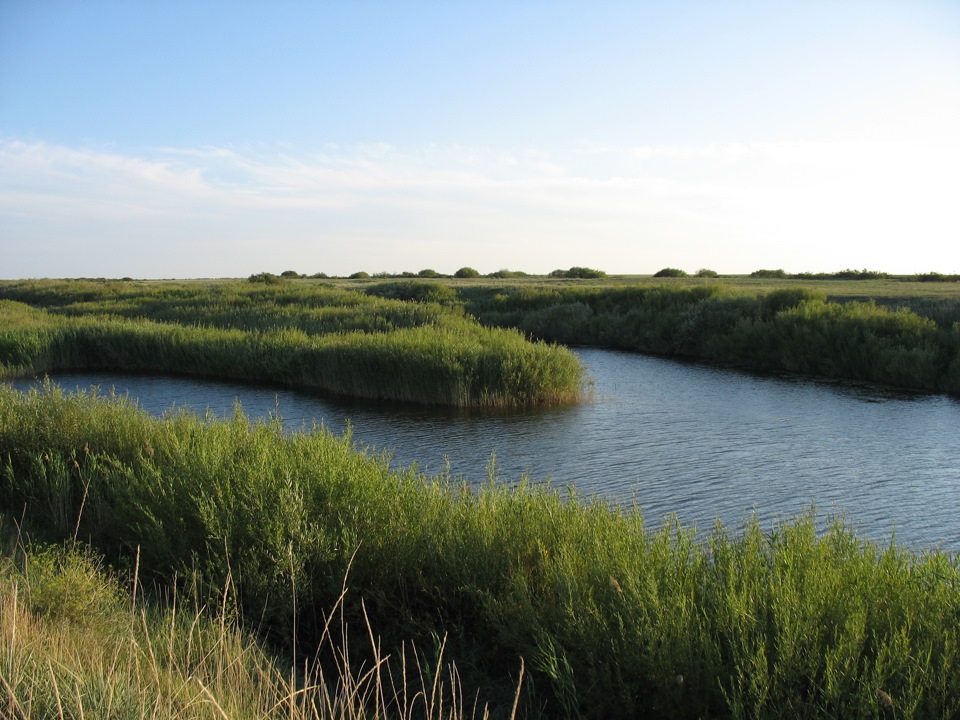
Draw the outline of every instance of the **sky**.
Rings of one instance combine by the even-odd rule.
[[[955,0],[628,2],[586,1],[233,2],[0,0],[0,277],[244,277],[253,273],[453,272],[464,265],[486,273],[505,268],[539,274],[580,265],[616,274],[651,274],[664,267],[738,274],[763,268],[805,273],[867,268],[891,273],[960,272],[960,3]]]

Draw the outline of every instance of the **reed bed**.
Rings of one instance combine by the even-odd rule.
[[[518,327],[533,336],[558,342],[616,348],[707,361],[762,372],[791,372],[823,377],[866,381],[929,392],[960,393],[960,323],[942,324],[957,307],[956,300],[930,301],[917,306],[938,318],[923,316],[906,307],[877,304],[873,299],[830,301],[824,292],[805,286],[782,286],[753,293],[715,282],[622,286],[522,286],[469,290],[466,308],[487,326]]]
[[[465,694],[454,664],[445,662],[442,652],[429,656],[406,644],[395,658],[382,653],[372,629],[367,625],[368,643],[358,652],[350,650],[350,635],[335,607],[327,617],[326,632],[313,655],[294,665],[291,658],[282,660],[237,624],[228,586],[218,607],[205,608],[191,598],[169,597],[165,600],[149,594],[137,582],[110,571],[93,551],[71,540],[61,545],[22,543],[0,555],[0,716],[22,720],[54,718],[142,718],[208,720],[243,718],[302,720],[341,720],[346,718],[452,720],[490,717],[490,711]]]
[[[0,377],[41,374],[66,369],[87,369],[162,372],[273,383],[353,397],[465,407],[498,407],[575,402],[584,394],[584,370],[575,356],[564,348],[542,342],[531,342],[518,331],[484,328],[457,309],[433,303],[403,302],[317,286],[287,289],[241,283],[128,286],[123,283],[31,282],[7,285],[5,293],[27,302],[0,299]]]
[[[52,543],[79,539],[122,571],[171,596],[194,598],[192,607],[223,608],[239,629],[253,634],[289,667],[294,657],[313,658],[328,641],[330,608],[336,608],[350,648],[374,650],[340,655],[357,679],[381,657],[401,658],[404,646],[430,649],[418,662],[430,687],[441,656],[454,665],[463,696],[496,714],[511,714],[522,667],[526,670],[516,712],[526,716],[693,718],[960,717],[960,562],[936,549],[917,551],[865,542],[842,518],[820,518],[813,512],[763,529],[750,517],[737,531],[719,525],[701,534],[672,522],[650,528],[637,508],[612,507],[565,490],[495,477],[480,487],[391,465],[388,457],[370,456],[321,428],[287,435],[277,421],[252,422],[238,412],[230,421],[179,413],[153,419],[124,399],[92,394],[66,395],[50,386],[27,394],[0,388],[0,509]],[[51,643],[34,646],[34,678],[58,676]],[[53,681],[37,681],[56,702]],[[375,692],[364,699],[376,709],[380,701]],[[281,698],[295,685],[279,683]]]

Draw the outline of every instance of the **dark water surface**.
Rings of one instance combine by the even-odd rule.
[[[675,513],[683,524],[708,531],[717,517],[734,529],[754,510],[765,524],[776,518],[792,518],[814,505],[819,514],[841,513],[866,536],[885,543],[895,531],[897,541],[909,546],[960,550],[960,402],[948,397],[899,393],[867,386],[750,376],[738,372],[611,351],[584,349],[577,351],[595,382],[595,398],[584,405],[517,412],[467,412],[336,401],[290,390],[177,378],[117,374],[57,374],[53,379],[68,390],[94,385],[136,398],[143,409],[159,414],[180,406],[230,416],[236,400],[252,418],[278,413],[290,430],[319,423],[339,434],[350,424],[356,444],[391,454],[393,465],[413,465],[430,474],[446,471],[471,481],[484,481],[493,454],[498,477],[509,482],[527,474],[535,482],[550,480],[556,486],[575,485],[579,491],[617,502],[637,502],[652,525]]]

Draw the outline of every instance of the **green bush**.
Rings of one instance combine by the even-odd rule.
[[[781,269],[772,270],[766,269],[762,269],[751,272],[749,276],[753,278],[772,279],[784,279],[788,277],[786,272]]]
[[[667,267],[660,270],[654,274],[654,277],[659,278],[678,278],[687,277],[687,273],[681,269],[671,268]]]
[[[480,273],[473,268],[469,267],[462,267],[455,272],[454,275],[455,278],[465,279],[476,278],[480,277]]]
[[[272,273],[266,272],[262,272],[260,273],[249,275],[248,281],[252,283],[261,283],[269,285],[278,284],[283,281],[283,278]]]
[[[548,275],[555,278],[584,279],[594,279],[607,277],[604,271],[583,267],[572,267],[568,270],[554,270]]]

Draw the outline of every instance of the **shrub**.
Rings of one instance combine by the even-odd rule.
[[[712,269],[701,268],[696,272],[695,276],[702,278],[714,278],[718,277],[718,273]]]
[[[549,277],[562,278],[578,278],[582,279],[593,278],[605,278],[607,274],[603,271],[590,268],[574,266],[567,270],[558,269],[551,272]]]
[[[418,276],[422,278],[437,278],[442,276],[435,270],[427,268],[429,269],[423,269],[419,271]]]
[[[297,272],[293,270],[286,270],[281,272],[280,276],[284,278],[300,278],[304,276]]]
[[[370,274],[364,271],[360,271],[350,274],[349,279],[368,279],[371,277]]]
[[[260,273],[249,275],[248,281],[253,283],[274,284],[278,284],[283,281],[281,277],[269,272],[262,272]]]
[[[754,278],[771,279],[783,279],[787,278],[787,273],[782,269],[771,270],[767,269],[761,269],[755,271],[750,274],[750,277]]]
[[[528,273],[521,271],[513,271],[506,269],[501,269],[489,274],[488,277],[502,279],[507,279],[521,277],[527,277]]]
[[[466,266],[459,269],[455,272],[454,277],[464,279],[472,278],[476,278],[480,277],[480,273],[472,267],[466,267]]]
[[[677,278],[687,277],[687,273],[681,269],[671,268],[667,267],[660,270],[654,274],[654,277],[659,278],[664,278],[668,277]]]
[[[927,273],[914,275],[912,279],[915,281],[924,282],[955,282],[960,281],[960,275],[950,275],[937,272],[931,272]]]

